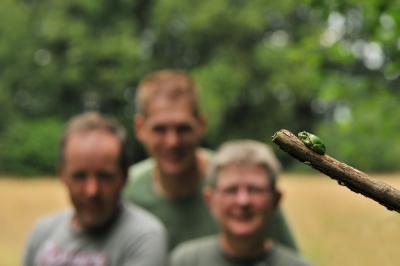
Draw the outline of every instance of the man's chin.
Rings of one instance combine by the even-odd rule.
[[[259,234],[260,229],[251,224],[238,224],[231,227],[230,234],[237,237],[247,237]]]
[[[179,163],[174,164],[168,163],[170,164],[163,164],[162,169],[162,173],[167,176],[178,176],[185,172],[184,168],[182,163],[177,164]]]
[[[77,229],[85,231],[96,231],[104,227],[110,222],[111,218],[112,217],[96,216],[79,216],[81,217],[76,217],[74,224]]]
[[[104,230],[109,227],[112,223],[113,219],[107,219],[109,220],[101,221],[93,221],[85,224],[85,227],[82,229],[86,232],[92,233],[96,233]]]

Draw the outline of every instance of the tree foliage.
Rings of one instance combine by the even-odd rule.
[[[271,143],[271,134],[283,128],[295,132],[306,130],[319,135],[327,144],[327,153],[360,169],[371,171],[391,171],[400,170],[395,160],[400,154],[398,133],[400,113],[399,107],[400,43],[397,26],[400,21],[399,5],[394,1],[353,1],[285,0],[281,1],[207,0],[200,1],[144,0],[79,0],[61,1],[39,0],[3,0],[0,16],[0,165],[2,172],[28,174],[49,173],[55,158],[54,148],[63,123],[71,116],[87,110],[97,110],[115,117],[124,124],[132,135],[132,118],[135,112],[134,94],[138,81],[151,71],[167,68],[188,69],[202,89],[202,105],[208,116],[210,128],[204,144],[214,149],[226,139],[251,138]],[[134,141],[135,161],[146,156],[139,144]],[[279,153],[287,168],[291,166],[292,160]],[[43,136],[48,141],[42,146]]]

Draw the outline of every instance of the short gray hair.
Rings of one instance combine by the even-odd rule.
[[[219,147],[209,167],[207,175],[209,185],[214,187],[216,183],[218,172],[221,167],[234,164],[253,164],[262,165],[266,170],[270,179],[272,188],[275,189],[276,179],[280,172],[281,168],[281,164],[275,155],[271,147],[261,142],[253,140],[232,140],[224,143]]]
[[[74,134],[79,133],[84,133],[93,131],[98,130],[104,130],[109,132],[113,134],[118,140],[120,144],[119,165],[120,168],[125,175],[127,175],[128,168],[130,165],[129,147],[125,128],[121,125],[114,119],[110,117],[107,117],[97,112],[91,111],[72,117],[67,124],[61,137],[59,145],[58,158],[58,163],[57,167],[59,171],[60,170],[65,161],[65,148],[69,137]]]

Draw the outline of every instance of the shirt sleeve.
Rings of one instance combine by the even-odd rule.
[[[172,250],[169,256],[169,266],[187,266],[194,265],[195,263],[194,258],[190,259],[192,254],[190,250],[188,251],[182,244],[176,248]]]
[[[36,225],[30,234],[27,241],[23,255],[22,262],[21,266],[34,266],[34,262],[39,249],[40,249],[42,240],[41,231],[39,227],[39,225]]]

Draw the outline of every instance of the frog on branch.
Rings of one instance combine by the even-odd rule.
[[[319,154],[324,155],[326,151],[326,149],[325,145],[322,140],[318,137],[317,136],[305,131],[303,131],[298,133],[298,136],[302,142],[306,144],[311,149]]]

